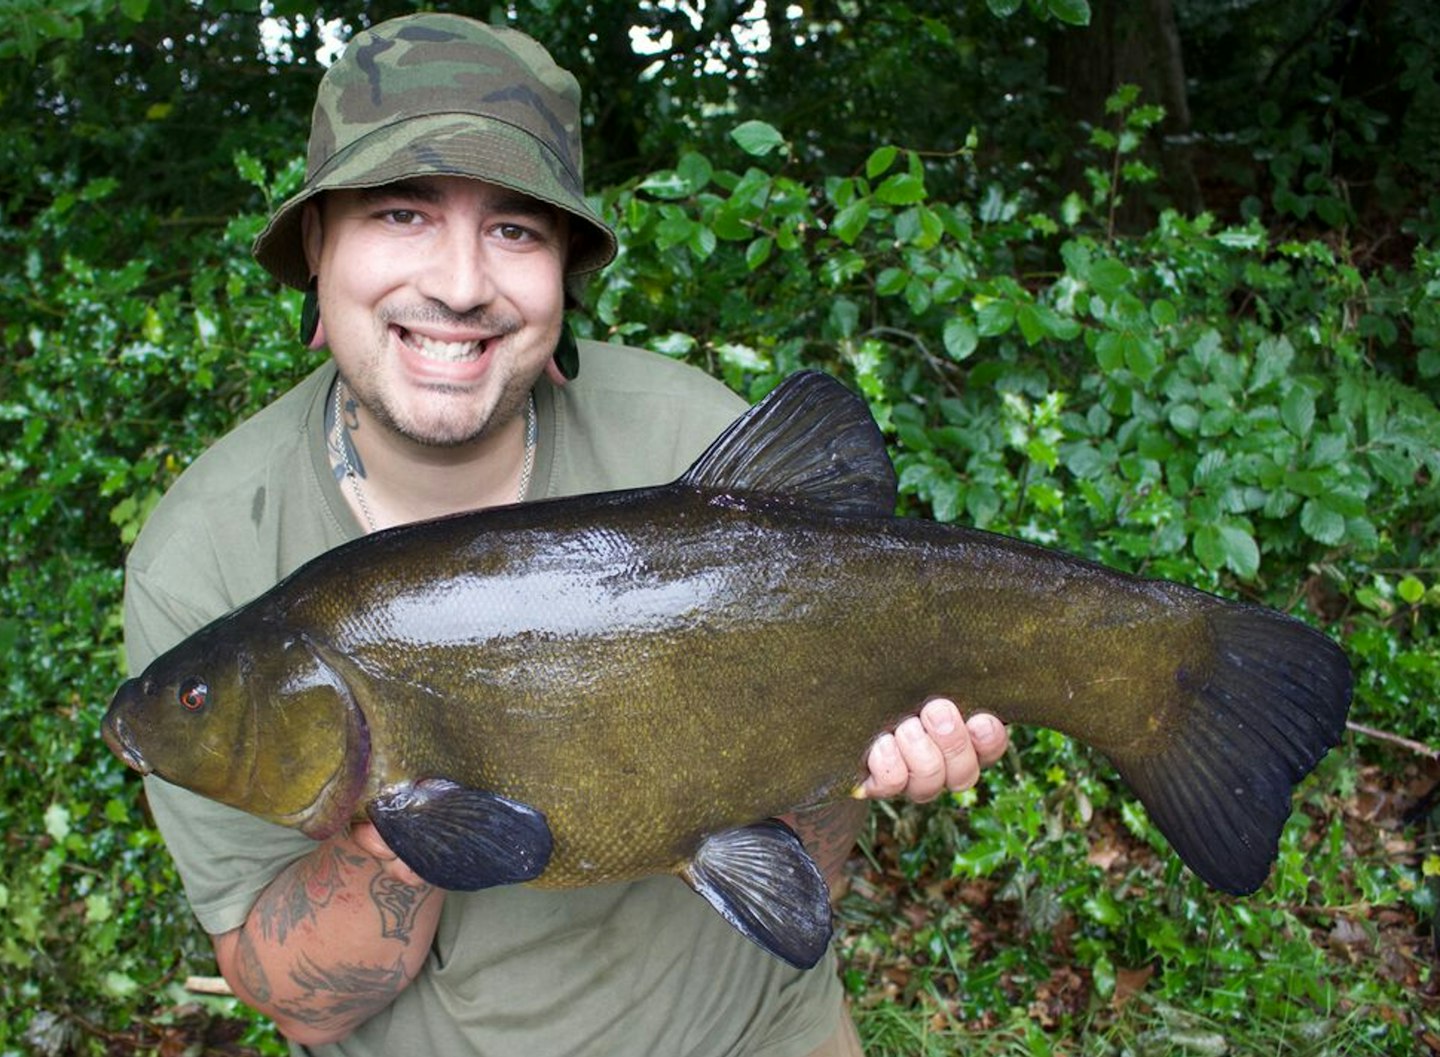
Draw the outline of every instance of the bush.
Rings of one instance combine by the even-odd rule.
[[[787,177],[788,143],[759,122],[737,127],[734,170],[697,153],[605,194],[626,248],[592,288],[576,328],[698,362],[753,399],[797,367],[821,367],[863,392],[891,442],[906,513],[969,522],[1082,553],[1114,565],[1280,606],[1341,636],[1358,670],[1356,719],[1440,745],[1437,525],[1440,249],[1417,244],[1410,266],[1365,271],[1338,238],[1276,241],[1263,227],[1167,213],[1143,236],[1116,237],[1111,207],[1149,178],[1131,154],[1156,114],[1119,95],[1087,191],[1050,204],[973,173],[974,197],[938,201],[926,191],[934,171],[967,166],[978,141],[945,158],[884,147],[858,172],[810,183]],[[0,278],[0,313],[10,354],[0,365],[0,508],[6,516],[0,634],[7,741],[2,817],[11,852],[0,869],[4,975],[0,1052],[102,1052],[108,1043],[158,1048],[169,1035],[236,1011],[229,1000],[198,1000],[180,987],[186,974],[212,968],[154,832],[141,823],[140,787],[100,745],[97,720],[122,673],[118,615],[122,552],[169,481],[216,436],[299,378],[315,361],[292,336],[299,303],[248,260],[257,215],[176,243],[146,214],[107,211],[108,182],[71,186],[55,177],[48,206],[27,227],[0,226],[19,271]],[[1348,743],[1305,790],[1269,891],[1247,902],[1219,898],[1184,878],[1141,813],[1124,803],[1105,768],[1063,739],[1043,733],[962,802],[972,813],[899,811],[920,842],[894,859],[907,899],[923,906],[930,883],[948,894],[931,923],[905,930],[847,904],[849,983],[864,1006],[889,993],[865,1029],[880,1053],[909,1005],[954,1024],[989,1024],[1036,1052],[1076,1018],[1030,1016],[1063,958],[1091,1003],[1111,1001],[1140,964],[1153,1011],[1192,1004],[1223,1033],[1251,1021],[1308,1025],[1384,1006],[1390,1011],[1364,1038],[1397,1043],[1423,1024],[1397,984],[1310,942],[1317,921],[1364,920],[1357,907],[1413,916],[1433,910],[1412,841],[1398,856],[1347,837],[1343,806],[1372,759],[1394,759]],[[1025,925],[990,967],[976,961],[982,924],[952,904],[960,896],[989,899]],[[117,225],[138,233],[135,257],[116,264],[86,251]],[[294,166],[272,178],[242,155],[240,171],[274,201],[297,182]],[[910,966],[911,982],[884,993],[867,960]],[[1238,992],[1224,980],[1264,980],[1278,958],[1290,982]],[[889,855],[895,824],[878,829],[873,855]],[[1192,1030],[1156,1011],[1145,1030]],[[252,1043],[275,1046],[264,1027],[251,1026]]]

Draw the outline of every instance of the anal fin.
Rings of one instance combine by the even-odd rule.
[[[832,929],[828,886],[823,875],[793,830],[779,821],[770,820],[708,836],[681,875],[736,929],[773,955],[798,968],[809,969],[819,962],[828,946]]]
[[[546,817],[533,807],[486,791],[470,788],[440,777],[393,785],[372,800],[367,809],[371,821],[396,855],[429,883],[448,890],[467,891],[533,880],[545,870],[554,845]]]

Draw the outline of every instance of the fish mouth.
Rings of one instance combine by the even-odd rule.
[[[134,744],[124,718],[113,711],[106,716],[102,726],[102,736],[109,749],[128,766],[142,775],[148,775],[153,772],[153,768]]]

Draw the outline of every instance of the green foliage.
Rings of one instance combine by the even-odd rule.
[[[974,524],[1292,611],[1340,636],[1357,668],[1357,721],[1440,746],[1440,443],[1440,245],[1416,175],[1434,174],[1435,61],[1401,30],[1431,24],[1431,7],[1393,4],[1389,23],[1303,37],[1294,3],[1251,30],[1279,55],[1260,125],[1220,138],[1245,208],[1190,215],[1163,209],[1141,230],[1122,235],[1118,207],[1153,195],[1157,167],[1143,150],[1162,114],[1125,89],[1089,129],[1076,185],[1059,187],[1053,163],[1064,142],[1048,112],[1035,34],[1075,31],[1092,6],[1063,0],[997,1],[973,14],[946,4],[861,4],[857,19],[807,22],[770,5],[776,59],[745,75],[743,48],[708,75],[687,48],[725,35],[664,10],[548,4],[525,11],[572,67],[598,70],[594,97],[618,102],[590,119],[604,197],[625,249],[591,289],[576,328],[700,363],[752,398],[803,365],[830,370],[862,391],[891,442],[905,512]],[[295,381],[316,362],[293,338],[298,305],[247,258],[264,209],[298,184],[296,153],[315,73],[308,60],[260,62],[250,8],[126,2],[24,5],[0,36],[0,52],[36,58],[6,65],[0,243],[13,267],[0,273],[0,510],[4,515],[0,653],[6,745],[0,813],[10,852],[0,864],[0,1053],[98,1053],[128,1043],[153,1050],[198,1004],[179,983],[213,968],[130,777],[98,741],[98,718],[122,671],[118,616],[123,552],[166,485],[211,439]],[[1400,1052],[1418,1030],[1440,1030],[1402,974],[1371,969],[1361,939],[1435,912],[1416,849],[1397,820],[1389,846],[1351,831],[1357,788],[1403,771],[1401,758],[1362,738],[1343,745],[1304,792],[1272,884],[1253,900],[1220,899],[1186,876],[1104,768],[1063,739],[1040,732],[953,810],[902,810],[877,830],[876,864],[886,877],[845,906],[848,977],[872,1053],[1077,1051],[1141,1053],[1212,1052],[1216,1036],[1240,1052]],[[1337,40],[1398,40],[1399,110],[1347,93]],[[677,35],[651,76],[584,27],[633,17]],[[1197,111],[1249,113],[1255,70],[1201,84]],[[1371,173],[1402,218],[1368,240],[1355,173]],[[1236,50],[1199,0],[1181,11],[1192,39]],[[294,4],[277,4],[299,54],[316,43]],[[197,1015],[227,1017],[235,1004],[216,1000]],[[252,1025],[250,1044],[274,1046],[266,1029]]]
[[[948,520],[957,518],[1086,554],[1109,564],[1287,608],[1343,636],[1357,668],[1357,720],[1440,745],[1440,653],[1436,644],[1440,448],[1433,351],[1434,250],[1419,246],[1409,268],[1365,269],[1332,242],[1275,238],[1261,225],[1165,213],[1148,233],[1120,239],[1112,226],[1114,199],[1149,176],[1125,163],[1136,142],[1124,133],[1095,137],[1114,156],[1088,176],[1092,193],[1043,211],[987,188],[977,200],[933,198],[927,190],[930,159],[894,147],[874,151],[860,171],[814,184],[792,178],[779,133],[752,123],[736,136],[742,169],[726,169],[695,153],[609,197],[626,230],[627,254],[592,290],[592,328],[705,364],[752,397],[798,366],[820,366],[854,382],[891,438],[906,509]],[[1359,855],[1336,809],[1358,782],[1359,747],[1339,751],[1304,795],[1267,891],[1247,902],[1219,898],[1183,875],[1158,835],[1100,767],[1062,739],[1041,733],[1024,750],[1024,765],[991,773],[963,828],[931,815],[931,837],[894,857],[912,900],[933,912],[896,946],[893,915],[857,911],[847,942],[851,965],[905,965],[907,1018],[886,1002],[864,1024],[873,1052],[944,1052],[963,1036],[967,1052],[1051,1052],[1034,1010],[1064,963],[1083,974],[1081,1006],[1051,1030],[1103,1029],[1117,1044],[1211,1052],[1307,1048],[1328,1037],[1350,1052],[1392,1052],[1430,1021],[1396,1012],[1408,1004],[1396,981],[1337,966],[1334,946],[1357,942],[1372,915],[1434,912],[1415,862],[1372,846]],[[952,862],[954,877],[993,882],[1030,939],[978,956],[974,915],[929,895],[936,859]],[[1145,1001],[1113,1014],[1119,975],[1145,967]],[[1112,100],[1122,130],[1145,130],[1155,119],[1127,91]],[[857,1000],[884,985],[852,968]],[[1057,958],[1048,938],[1063,924],[1068,943]],[[978,1047],[975,1025],[996,1029]]]
[[[98,737],[103,704],[121,677],[119,610],[123,551],[166,486],[194,455],[245,412],[291,385],[314,359],[291,336],[296,297],[277,297],[268,276],[245,258],[259,218],[240,218],[219,239],[195,245],[186,279],[176,284],[169,255],[136,256],[117,267],[89,257],[105,241],[94,230],[135,219],[107,208],[116,180],[57,186],[51,204],[36,215],[21,244],[21,269],[0,280],[6,358],[0,362],[0,509],[4,514],[4,578],[0,585],[0,653],[6,750],[0,821],[11,847],[0,869],[0,959],[4,1018],[0,1018],[0,1052],[91,1052],[104,1035],[130,1029],[135,1006],[162,994],[155,1031],[180,1003],[195,1004],[178,986],[209,959],[209,944],[195,928],[158,835],[145,825],[139,784],[115,761]],[[222,1002],[215,1011],[229,1014],[236,1003]]]

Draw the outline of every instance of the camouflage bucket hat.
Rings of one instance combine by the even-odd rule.
[[[616,237],[584,200],[578,82],[534,40],[519,32],[452,15],[423,14],[390,20],[357,35],[322,79],[312,117],[305,186],[277,209],[253,246],[254,257],[281,282],[303,290],[310,275],[303,250],[300,219],[305,202],[326,189],[373,187],[411,177],[434,174],[466,176],[505,187],[554,205],[578,220],[566,271],[571,275],[592,271],[609,263],[616,253]]]

